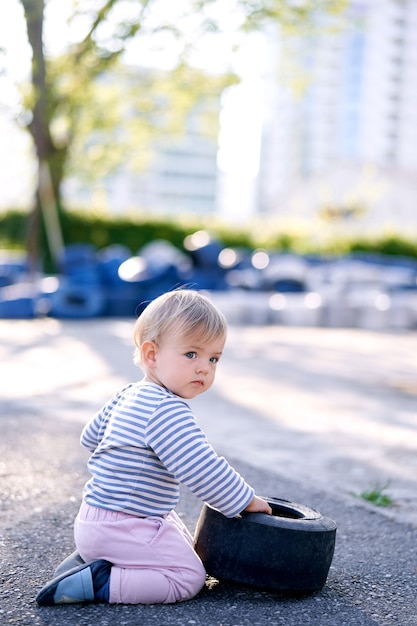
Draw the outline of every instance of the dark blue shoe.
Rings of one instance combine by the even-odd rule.
[[[42,606],[47,606],[65,604],[70,604],[84,602],[108,601],[108,592],[110,577],[111,563],[104,560],[99,560],[88,563],[84,563],[65,572],[54,578],[46,584],[36,597],[36,602]]]
[[[53,577],[55,578],[68,571],[69,570],[84,564],[85,562],[80,555],[78,551],[74,551],[59,564],[55,570]]]

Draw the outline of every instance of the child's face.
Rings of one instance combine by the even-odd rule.
[[[225,337],[221,337],[208,342],[203,342],[195,337],[189,335],[182,338],[165,338],[155,349],[154,361],[151,368],[148,372],[149,379],[160,384],[182,398],[191,399],[209,389],[214,381],[217,363],[222,353],[225,342]]]

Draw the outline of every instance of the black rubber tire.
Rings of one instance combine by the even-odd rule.
[[[194,546],[202,561],[208,574],[218,579],[230,581],[259,588],[274,590],[286,595],[306,595],[321,590],[325,584],[334,553],[336,532],[336,525],[334,521],[309,507],[277,498],[265,497],[273,510],[273,515],[258,513],[247,513],[228,519],[207,504],[203,505],[195,533]]]

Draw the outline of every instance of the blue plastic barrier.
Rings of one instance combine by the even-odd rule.
[[[30,284],[19,284],[0,288],[0,318],[9,319],[30,319],[35,317],[37,313],[37,306],[39,295],[36,288]]]
[[[100,316],[103,312],[105,308],[105,301],[101,287],[95,284],[84,284],[63,278],[59,281],[59,285],[56,291],[48,294],[48,298],[50,307],[49,315],[53,317],[62,318],[90,318]]]

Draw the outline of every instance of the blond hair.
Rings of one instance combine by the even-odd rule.
[[[226,335],[227,331],[227,323],[225,317],[210,300],[199,292],[194,290],[179,289],[165,293],[154,300],[146,307],[137,320],[134,329],[134,341],[136,346],[134,361],[136,365],[141,365],[141,347],[145,341],[152,341],[159,345],[164,337],[171,336],[182,337],[196,334],[198,338],[205,343]]]

